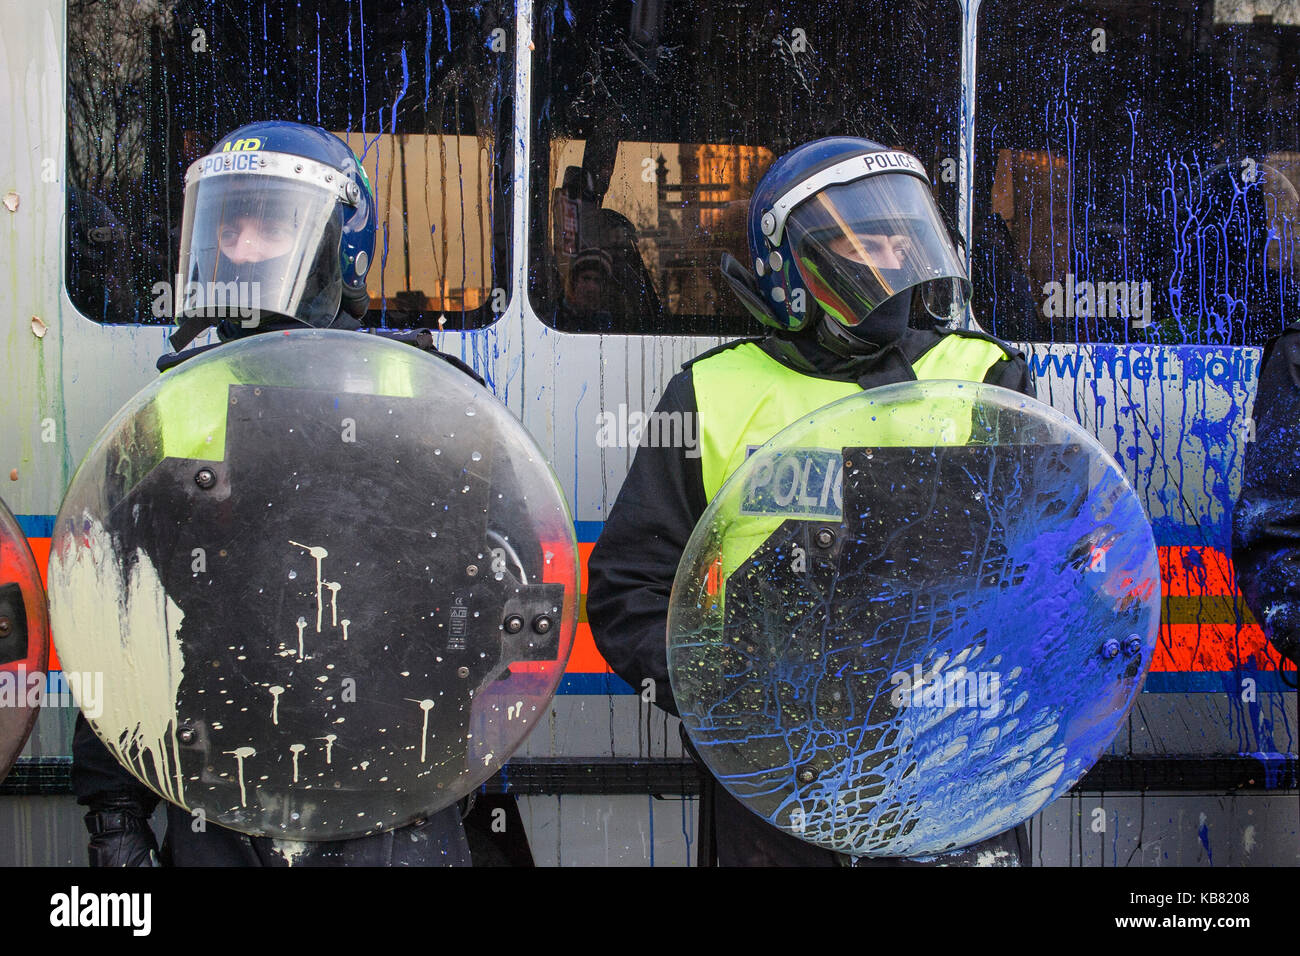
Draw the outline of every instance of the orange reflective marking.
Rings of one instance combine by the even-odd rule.
[[[1234,623],[1193,623],[1189,624],[1162,624],[1151,669],[1155,672],[1222,672],[1235,670],[1239,664],[1249,669],[1276,670],[1280,657],[1268,643],[1258,624],[1244,625],[1239,633]],[[1295,670],[1294,665],[1287,663],[1286,670]]]
[[[1268,643],[1259,625],[1253,622],[1239,596],[1234,600],[1234,571],[1229,557],[1220,550],[1208,547],[1160,546],[1158,550],[1164,600],[1159,638],[1151,669],[1155,672],[1229,672],[1242,665],[1263,670],[1276,670],[1280,659]],[[578,545],[581,579],[580,614],[566,673],[612,673],[595,645],[585,613],[587,566],[594,543],[581,541]],[[49,538],[28,538],[44,582],[50,547]],[[706,580],[707,594],[717,594],[721,587],[721,566],[715,563]],[[561,579],[568,570],[557,566],[544,570],[543,580]],[[545,662],[523,664],[523,669],[545,669]],[[1239,631],[1234,617],[1238,609],[1245,620]],[[58,668],[57,656],[51,647],[51,671]],[[1284,669],[1295,670],[1289,662]]]
[[[1164,596],[1231,595],[1234,591],[1232,583],[1235,577],[1230,558],[1221,551],[1210,547],[1160,546],[1158,550]]]

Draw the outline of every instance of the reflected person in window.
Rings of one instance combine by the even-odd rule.
[[[579,252],[572,260],[564,298],[559,308],[555,326],[561,329],[606,328],[612,320],[606,302],[612,277],[612,261],[609,255],[601,249],[588,248]]]

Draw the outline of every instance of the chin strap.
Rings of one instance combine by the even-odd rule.
[[[848,329],[824,311],[816,326],[816,337],[819,345],[836,355],[846,358],[850,358],[865,355],[879,350],[879,346],[854,336]]]
[[[173,352],[178,353],[187,346],[204,331],[216,324],[219,320],[204,316],[192,316],[181,323],[169,339]]]
[[[356,319],[360,319],[364,317],[370,306],[370,296],[367,288],[363,285],[356,288],[344,284],[342,290],[341,307],[344,312]]]
[[[840,357],[855,357],[869,355],[879,352],[907,334],[913,296],[909,290],[895,296],[878,306],[863,323],[853,328],[846,327],[823,309],[816,327],[818,343]]]
[[[257,324],[244,327],[241,320],[196,316],[186,318],[169,338],[174,354],[179,353],[208,328],[217,327],[219,339],[224,342],[263,332],[303,327],[310,328],[337,328],[351,331],[360,328],[360,323],[342,308],[334,319],[323,325],[316,325],[306,320],[270,312],[263,312]],[[172,356],[163,356],[166,360]]]

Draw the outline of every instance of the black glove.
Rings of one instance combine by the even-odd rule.
[[[149,823],[149,817],[137,801],[126,795],[103,798],[96,802],[93,809],[84,817],[90,834],[89,849],[89,864],[93,867],[159,867],[157,842]]]

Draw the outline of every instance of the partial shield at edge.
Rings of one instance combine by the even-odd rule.
[[[341,839],[404,825],[451,805],[497,771],[545,713],[563,673],[577,623],[577,557],[572,522],[557,482],[531,437],[496,398],[446,362],[405,345],[354,333],[303,330],[234,342],[191,360],[143,389],[105,428],[78,470],[56,520],[49,567],[54,637],[65,667],[104,673],[101,714],[86,717],[121,764],[163,797],[210,822],[249,833],[298,840]]]
[[[37,564],[24,534],[6,504],[0,500],[0,781],[5,778],[25,745],[36,720],[46,687],[49,647],[49,628],[46,596]]]
[[[712,501],[686,548],[672,592],[668,631],[669,676],[682,719],[696,749],[718,780],[749,809],[784,831],[820,846],[855,856],[925,857],[966,847],[1008,830],[1039,811],[1086,774],[1120,727],[1151,665],[1159,622],[1160,584],[1154,538],[1140,502],[1112,457],[1085,431],[1044,404],[999,387],[933,380],[882,387],[835,402],[787,428],[751,455]]]

